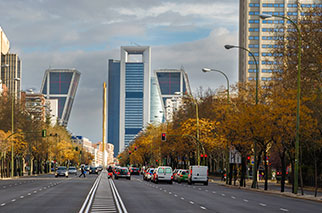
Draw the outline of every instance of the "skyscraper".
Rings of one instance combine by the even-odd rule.
[[[180,106],[181,100],[180,96],[181,97],[186,93],[191,93],[190,87],[187,75],[184,71],[183,69],[163,69],[159,70],[156,70],[155,72],[157,80],[158,89],[161,96],[162,102],[162,106],[166,121],[167,120],[171,120],[172,118],[173,112],[175,112]],[[170,103],[175,102],[177,103],[173,104],[169,104],[170,100]]]
[[[60,125],[67,126],[72,107],[80,77],[80,73],[75,69],[48,69],[45,73],[41,88],[42,94],[44,94],[46,99],[58,99],[58,119]]]
[[[21,84],[21,61],[18,56],[17,54],[9,53],[7,53],[1,57],[2,59],[1,79],[3,84],[5,84],[8,89],[9,94],[13,94],[16,97],[20,98]]]
[[[258,62],[259,74],[259,80],[264,82],[272,80],[272,74],[275,72],[281,72],[271,67],[279,62],[274,61],[274,57],[279,56],[283,57],[281,52],[280,55],[273,54],[272,51],[274,48],[278,48],[278,40],[284,39],[284,26],[289,25],[289,21],[281,18],[273,17],[262,21],[259,16],[261,14],[269,14],[273,15],[286,16],[292,19],[297,20],[299,16],[306,14],[299,9],[306,8],[322,7],[321,0],[240,0],[240,12],[239,35],[239,46],[247,48],[254,54]],[[246,51],[240,50],[239,53],[239,82],[246,82],[256,80],[255,63],[251,56]]]
[[[109,60],[108,98],[108,142],[114,144],[115,150],[115,154],[122,152],[142,129],[150,120],[150,85],[151,81],[150,77],[151,63],[151,49],[147,46],[123,46],[121,49],[121,60],[117,61]],[[118,131],[114,130],[118,127]]]

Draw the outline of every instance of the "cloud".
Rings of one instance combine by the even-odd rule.
[[[102,112],[101,108],[102,86],[103,81],[107,79],[107,59],[120,59],[120,46],[130,45],[135,42],[141,45],[150,45],[152,49],[152,69],[184,67],[189,76],[190,84],[195,91],[199,86],[217,88],[226,84],[224,77],[216,73],[201,74],[201,68],[206,67],[219,69],[226,72],[232,83],[237,81],[237,50],[228,51],[223,48],[223,44],[237,44],[238,8],[238,0],[175,0],[121,0],[117,1],[95,0],[54,0],[11,0],[9,1],[0,1],[1,25],[9,39],[11,43],[11,51],[19,53],[22,63],[22,83],[24,89],[33,88],[39,89],[46,69],[50,67],[55,68],[75,68],[81,72],[81,78],[68,127],[74,135],[82,135],[89,138],[95,142],[101,140],[101,134]]]

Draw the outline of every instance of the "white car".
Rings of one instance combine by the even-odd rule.
[[[194,183],[203,183],[204,185],[208,185],[208,166],[190,166],[189,169],[188,184],[190,185]]]
[[[172,168],[168,166],[160,166],[154,170],[153,176],[151,180],[156,183],[163,181],[167,182],[171,184],[173,183],[173,175]]]

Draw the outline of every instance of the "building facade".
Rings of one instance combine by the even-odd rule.
[[[279,56],[283,57],[282,52],[278,55],[272,53],[274,48],[278,48],[278,41],[281,39],[286,39],[284,36],[284,30],[295,30],[293,29],[285,29],[285,25],[289,25],[289,21],[281,18],[273,17],[269,19],[261,20],[259,16],[261,14],[268,14],[273,15],[286,16],[296,21],[299,17],[306,14],[300,10],[306,8],[322,7],[321,0],[240,0],[239,38],[239,46],[249,49],[254,55],[258,62],[259,76],[259,82],[272,81],[272,73],[282,71],[274,68],[271,68],[279,62],[274,61],[274,57]],[[256,81],[256,64],[252,57],[248,52],[239,49],[239,81],[243,82]]]
[[[58,99],[58,120],[60,125],[67,126],[71,111],[79,81],[80,77],[80,73],[75,69],[48,69],[45,73],[41,88],[42,94],[44,94],[46,99]]]
[[[161,96],[161,102],[165,118],[165,120],[170,121],[172,120],[173,113],[180,107],[182,96],[187,93],[191,94],[190,86],[187,75],[183,69],[164,69],[160,70],[156,70],[155,73],[157,80],[157,84],[159,92]]]
[[[36,120],[40,120],[44,122],[45,122],[46,118],[46,111],[47,113],[46,106],[46,101],[43,94],[35,93],[29,93],[23,92],[22,95],[22,100],[25,105],[25,108],[27,112],[28,112],[32,119]]]
[[[114,144],[116,155],[124,150],[135,137],[150,120],[150,109],[151,59],[151,49],[147,46],[121,46],[121,62],[110,60],[109,63],[108,96],[109,94],[108,101],[108,142]],[[119,130],[114,132],[110,131],[111,125],[118,126]],[[118,111],[118,117],[111,115],[114,110]],[[113,122],[113,119],[119,119],[119,122]],[[118,110],[114,104],[118,105],[119,109]],[[118,65],[119,67],[119,74],[118,71]]]
[[[2,56],[1,61],[2,59],[1,65],[2,63],[1,76],[1,80],[3,84],[5,84],[8,90],[9,95],[13,94],[16,98],[20,98],[21,86],[21,61],[17,54],[11,53],[7,53],[6,55]]]
[[[2,69],[6,67],[8,65],[4,64],[3,63],[4,59],[3,59],[5,55],[9,52],[10,47],[10,43],[6,35],[0,26],[0,80],[2,79],[1,75],[2,73]]]
[[[155,124],[156,124],[164,122],[165,118],[164,117],[164,113],[162,105],[162,101],[160,92],[158,88],[157,78],[154,76],[152,77],[151,78],[151,94],[150,113],[150,123]]]
[[[51,125],[54,126],[57,124],[58,118],[58,99],[46,99],[46,101],[47,115],[45,116],[49,116],[50,122]]]

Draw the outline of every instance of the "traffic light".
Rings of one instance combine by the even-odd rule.
[[[249,156],[247,156],[247,164],[251,163],[250,162],[251,157]]]
[[[136,151],[137,150],[137,146],[135,146],[134,150]]]
[[[42,137],[46,137],[46,129],[43,129],[42,132]]]
[[[133,152],[129,151],[129,155],[131,155],[131,153]]]
[[[166,133],[161,133],[161,141],[166,141]]]
[[[199,156],[202,158],[205,156],[202,154]]]

